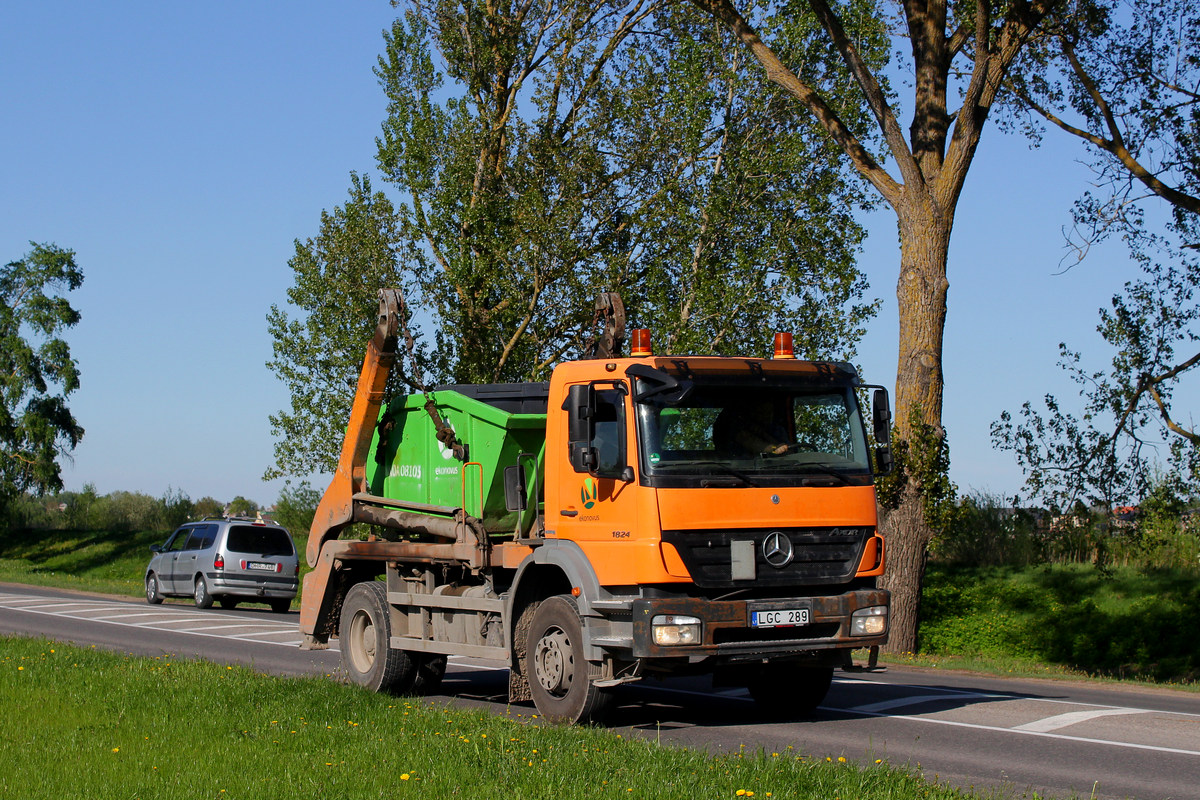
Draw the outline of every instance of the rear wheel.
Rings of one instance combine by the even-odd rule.
[[[238,599],[223,597],[218,600],[218,602],[221,608],[229,610],[235,609],[239,603]]]
[[[610,704],[612,695],[598,688],[589,677],[589,666],[584,656],[582,627],[575,600],[566,594],[547,599],[541,603],[534,614],[530,627],[524,669],[529,681],[532,696],[539,713],[551,721],[573,723],[599,720]]]
[[[145,589],[146,599],[149,604],[161,604],[165,598],[161,593],[156,574],[151,573],[146,576],[145,585]]]
[[[197,576],[194,587],[194,602],[197,607],[203,609],[211,608],[213,604],[213,597],[209,592],[205,578],[202,576]]]
[[[355,584],[346,595],[341,614],[339,634],[342,663],[352,681],[374,691],[403,694],[412,690],[417,677],[418,661],[404,651],[391,649],[389,645],[391,636],[389,611],[384,583],[372,581]]]
[[[833,667],[821,667],[801,666],[784,662],[763,664],[750,678],[748,688],[759,709],[775,719],[797,719],[811,716],[825,698],[831,684],[833,672]]]
[[[286,613],[290,610],[291,600],[289,599],[279,599],[270,601],[270,606],[273,612],[278,613]]]

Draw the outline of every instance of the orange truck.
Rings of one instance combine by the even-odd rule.
[[[368,347],[337,472],[318,507],[308,542],[300,628],[307,648],[320,649],[336,636],[350,679],[378,691],[420,695],[438,687],[450,656],[477,658],[508,669],[510,701],[530,701],[548,719],[571,722],[599,719],[618,686],[650,677],[708,674],[716,686],[742,686],[771,715],[802,716],[822,702],[836,667],[847,663],[852,649],[879,646],[887,640],[889,594],[876,585],[884,567],[884,541],[877,528],[874,476],[890,468],[888,392],[863,384],[850,364],[794,359],[789,336],[777,334],[774,358],[655,355],[646,329],[634,331],[631,356],[616,357],[612,325],[593,357],[556,365],[548,383],[441,386],[383,403],[385,383],[400,348],[402,298],[393,290],[381,291],[378,327]],[[863,397],[872,394],[869,431]],[[354,537],[338,538],[355,522]]]

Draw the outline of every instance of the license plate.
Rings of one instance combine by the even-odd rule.
[[[811,617],[809,608],[797,608],[793,609],[787,609],[751,612],[751,626],[760,628],[773,627],[801,626],[810,624]]]
[[[268,571],[272,572],[276,571],[276,567],[274,563],[264,562],[248,562],[247,569],[261,571]]]

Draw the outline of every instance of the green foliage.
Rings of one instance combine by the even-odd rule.
[[[323,495],[304,481],[294,486],[288,481],[282,488],[273,513],[273,519],[294,535],[305,534],[310,530],[316,509]]]
[[[208,496],[207,496],[195,502],[193,508],[193,515],[195,519],[204,519],[210,517],[222,516],[226,504]]]
[[[904,492],[914,486],[922,500],[925,520],[933,532],[945,532],[953,523],[957,513],[957,488],[949,477],[949,443],[945,432],[921,421],[921,408],[916,406],[911,409],[907,426],[908,436],[902,439],[899,426],[893,427],[892,436],[893,469],[891,473],[877,479],[877,490],[880,506],[891,511],[898,508],[904,498]]]
[[[1016,418],[1007,412],[991,427],[994,444],[1013,453],[1025,472],[1027,492],[1045,501],[1065,506],[1079,497],[1109,505],[1135,502],[1151,490],[1154,469],[1165,467],[1193,491],[1200,487],[1200,434],[1172,408],[1183,381],[1200,362],[1200,307],[1195,298],[1200,269],[1194,250],[1200,242],[1200,111],[1194,90],[1200,77],[1200,10],[1192,0],[1153,0],[1132,4],[1108,0],[1090,0],[1059,6],[1007,79],[1007,87],[1024,115],[1016,121],[1038,139],[1046,122],[1080,139],[1096,177],[1093,188],[1076,203],[1074,243],[1081,261],[1093,245],[1115,235],[1121,237],[1142,273],[1112,298],[1111,309],[1101,309],[1098,329],[1112,360],[1102,369],[1088,368],[1081,353],[1060,343],[1060,365],[1079,388],[1077,404],[1047,393],[1044,411],[1026,402]]]
[[[1045,561],[1048,557],[1047,539],[1039,527],[1039,517],[1028,511],[1006,507],[1000,498],[983,493],[961,498],[948,524],[940,530],[931,547],[931,557],[943,563],[977,566],[1025,566]]]
[[[10,262],[0,269],[0,511],[11,497],[25,490],[39,494],[62,489],[59,460],[78,445],[83,433],[66,404],[66,398],[79,387],[79,370],[61,333],[79,322],[80,315],[61,294],[80,287],[84,275],[75,263],[74,252],[49,244],[32,244],[32,250],[19,260]]]
[[[930,565],[923,595],[919,637],[921,652],[937,654],[974,654],[1029,659],[1061,665],[1096,675],[1167,682],[1194,682],[1200,679],[1200,657],[1195,648],[1194,631],[1180,620],[1196,619],[1200,613],[1200,588],[1193,574],[1170,571],[1147,571],[1121,567],[1106,573],[1084,565],[1049,565],[1020,568],[959,568]]]
[[[259,509],[258,504],[253,501],[238,495],[229,504],[226,510],[229,516],[255,516]]]
[[[698,798],[890,798],[894,800],[968,800],[976,796],[884,763],[850,764],[834,753],[767,752],[712,755],[594,728],[546,725],[517,706],[503,715],[372,693],[325,678],[273,678],[246,667],[181,660],[168,656],[141,658],[40,640],[0,637],[0,722],[8,744],[0,785],[10,797],[87,797],[102,800],[135,797],[322,797],[353,798],[409,796],[581,800],[609,794],[679,800]],[[72,759],[46,758],[51,746],[70,747]],[[203,742],[205,757],[196,758],[196,742]]]
[[[369,178],[352,175],[349,200],[331,213],[323,212],[318,237],[295,244],[296,255],[289,261],[295,283],[288,290],[288,299],[297,316],[273,305],[266,319],[273,342],[273,358],[267,365],[288,388],[291,407],[268,418],[276,435],[275,450],[276,465],[268,469],[264,477],[272,480],[286,473],[298,474],[331,471],[337,460],[365,347],[375,328],[379,288],[407,286],[391,247],[398,240],[393,206],[383,194],[372,190]],[[394,391],[405,365],[401,363],[391,383]]]
[[[555,363],[584,348],[597,289],[622,291],[631,325],[653,328],[660,352],[765,354],[773,330],[794,330],[800,353],[848,359],[876,305],[863,299],[867,283],[853,261],[864,233],[850,215],[865,198],[816,123],[795,118],[783,96],[731,46],[728,34],[687,6],[656,2],[628,4],[555,0],[535,6],[411,2],[387,34],[377,73],[390,105],[378,144],[378,168],[396,192],[394,202],[354,175],[348,203],[323,217],[319,237],[297,246],[290,299],[298,317],[274,307],[268,320],[277,349],[270,365],[290,388],[292,408],[271,418],[279,434],[271,476],[329,471],[335,463],[365,341],[373,328],[377,287],[402,286],[414,309],[415,358],[403,359],[388,391],[441,381],[484,382],[545,379]],[[808,73],[845,76],[845,65],[823,40],[811,15],[797,12],[781,22],[780,48]],[[871,64],[887,60],[883,30],[867,16],[855,31]],[[864,107],[842,103],[847,119],[866,119]]]

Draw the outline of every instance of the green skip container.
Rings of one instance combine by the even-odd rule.
[[[480,518],[488,533],[509,534],[528,531],[538,507],[532,501],[524,515],[506,510],[503,468],[520,463],[526,473],[530,492],[543,484],[546,413],[549,386],[546,382],[513,384],[463,384],[437,387],[426,394],[410,394],[394,400],[382,410],[365,468],[370,494],[407,505],[432,506],[444,509],[463,508],[467,514]],[[458,441],[466,445],[465,461],[461,461],[436,437],[436,427],[424,404],[431,396],[442,419],[452,427]],[[381,431],[386,431],[386,441],[380,442]]]

